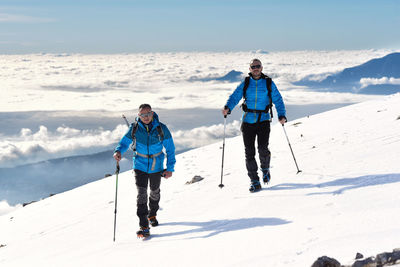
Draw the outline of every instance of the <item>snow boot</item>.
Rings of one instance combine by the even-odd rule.
[[[264,184],[268,184],[270,182],[271,176],[269,170],[270,169],[264,169],[262,170],[263,174],[263,180]]]
[[[259,180],[252,180],[251,183],[249,190],[251,192],[256,192],[260,190],[262,188],[260,183]]]
[[[157,221],[156,216],[153,216],[148,218],[149,222],[152,227],[155,227],[159,225],[158,220]]]
[[[139,231],[136,232],[138,238],[146,238],[150,236],[150,232],[148,227],[141,227]]]

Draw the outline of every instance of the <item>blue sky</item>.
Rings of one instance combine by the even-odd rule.
[[[144,1],[102,0],[0,0],[0,54],[39,53],[120,53],[186,51],[245,51],[262,49],[268,51],[299,50],[376,49],[385,48],[400,49],[400,0],[353,0],[320,1],[268,0],[241,1],[237,0],[148,0]]]

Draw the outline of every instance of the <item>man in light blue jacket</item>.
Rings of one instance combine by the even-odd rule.
[[[156,217],[159,208],[161,175],[166,178],[171,178],[176,161],[175,158],[175,148],[172,136],[167,127],[158,120],[158,115],[154,112],[149,104],[142,104],[139,108],[139,112],[135,123],[131,124],[130,128],[120,141],[115,150],[114,156],[115,160],[120,161],[123,153],[126,152],[132,143],[134,151],[133,166],[138,194],[137,197],[137,215],[139,219],[140,230],[136,233],[139,237],[145,237],[150,235],[149,228],[149,222],[154,227],[158,225]],[[167,160],[166,169],[164,169],[164,156],[163,147],[165,149]],[[148,183],[150,183],[150,187],[149,204],[147,203],[148,195],[147,193]]]
[[[253,59],[250,63],[249,71],[250,69],[249,77],[239,84],[235,91],[231,94],[222,112],[224,116],[230,113],[243,97],[245,100],[242,106],[244,112],[242,118],[242,124],[241,128],[245,149],[246,167],[251,181],[250,192],[254,192],[261,189],[260,179],[258,175],[258,167],[255,158],[255,140],[257,136],[258,150],[261,168],[264,183],[268,183],[271,179],[270,170],[270,159],[271,155],[268,148],[270,129],[270,121],[272,118],[272,104],[274,104],[278,114],[279,121],[282,125],[287,122],[285,106],[281,95],[272,79],[262,73],[263,68],[260,59]]]

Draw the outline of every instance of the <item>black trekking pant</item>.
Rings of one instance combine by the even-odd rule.
[[[255,140],[257,136],[257,146],[261,168],[262,169],[268,169],[270,166],[270,152],[268,148],[269,143],[270,127],[270,121],[263,121],[252,124],[243,122],[241,127],[242,133],[245,149],[245,158],[248,175],[251,180],[259,180],[257,163],[255,157]]]
[[[139,218],[139,223],[140,227],[149,227],[148,217],[156,216],[157,212],[159,208],[160,194],[160,188],[161,178],[162,172],[152,173],[148,173],[135,169],[135,180],[137,188],[137,215]],[[150,196],[148,197],[147,188],[150,181]],[[149,205],[148,203],[148,199],[149,199]]]

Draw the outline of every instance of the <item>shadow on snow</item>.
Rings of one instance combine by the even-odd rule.
[[[206,222],[173,222],[162,224],[164,226],[191,226],[195,228],[187,230],[155,235],[158,237],[164,237],[182,235],[196,233],[206,233],[202,236],[190,237],[186,239],[207,238],[221,233],[226,232],[241,230],[258,227],[281,225],[291,223],[290,221],[285,220],[277,218],[241,218],[243,219],[225,220],[214,220]]]
[[[309,193],[308,195],[331,194],[335,195],[337,194],[341,194],[345,191],[371,186],[387,184],[400,182],[400,172],[395,174],[370,175],[351,178],[346,178],[338,179],[333,181],[322,183],[313,184],[309,183],[286,183],[277,185],[267,189],[268,190],[292,190],[297,189],[318,188],[337,187],[341,187],[341,188],[328,192],[317,192]]]

